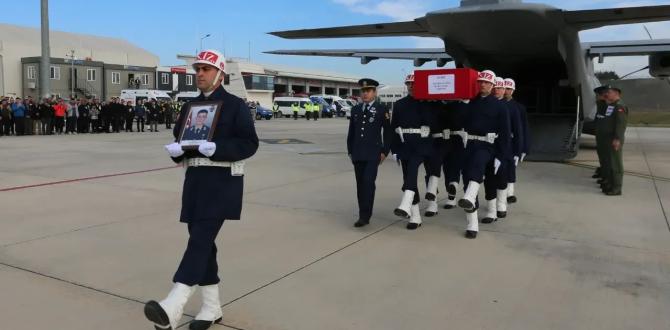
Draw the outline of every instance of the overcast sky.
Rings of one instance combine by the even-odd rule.
[[[263,51],[279,49],[443,47],[441,41],[435,38],[364,38],[317,40],[287,40],[267,35],[272,31],[408,20],[423,16],[425,12],[459,6],[459,0],[378,0],[260,1],[256,0],[238,1],[229,0],[202,2],[165,0],[129,1],[51,0],[50,5],[50,26],[55,30],[123,38],[158,55],[162,65],[181,64],[175,54],[193,54],[199,46],[200,38],[208,33],[212,35],[203,40],[203,47],[223,49],[228,57],[250,57],[254,62],[280,64],[348,73],[359,76],[370,76],[388,84],[400,84],[405,73],[414,69],[410,61],[379,60],[362,66],[358,59],[283,56],[263,54]],[[39,0],[4,2],[0,22],[27,26],[40,27]],[[642,25],[624,25],[585,31],[580,34],[583,41],[598,41],[648,39]],[[666,4],[670,1],[537,0],[525,2],[543,3],[567,10]],[[646,57],[607,58],[604,64],[595,66],[597,70],[613,70],[623,75],[647,65]],[[670,38],[670,22],[645,24],[655,39]],[[649,76],[644,72],[636,76]],[[426,69],[435,65],[425,64]]]

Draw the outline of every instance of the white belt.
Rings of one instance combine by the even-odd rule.
[[[488,143],[493,144],[498,136],[496,133],[488,133],[484,136],[470,135],[467,136],[467,140],[471,140],[480,141]]]
[[[418,129],[414,128],[405,128],[397,127],[395,131],[396,133],[400,135],[401,142],[405,143],[404,142],[404,134],[420,134],[421,138],[426,138],[430,136],[430,127],[428,126],[422,126]]]
[[[240,176],[244,174],[244,161],[230,162],[217,161],[213,161],[207,158],[197,157],[199,158],[188,158],[184,163],[184,167],[220,167],[231,168],[231,175],[236,176]]]
[[[434,138],[443,138],[446,136],[442,133],[438,133],[430,135]],[[446,139],[449,139],[448,134]]]

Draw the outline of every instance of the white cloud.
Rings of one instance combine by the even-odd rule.
[[[395,21],[403,21],[412,20],[416,18],[423,17],[428,10],[426,5],[426,1],[410,0],[401,1],[397,0],[331,0],[335,3],[343,5],[353,12],[371,16],[381,16],[388,17]]]

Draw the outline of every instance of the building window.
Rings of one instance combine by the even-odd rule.
[[[96,79],[96,70],[94,69],[87,69],[87,81],[95,81]]]
[[[190,86],[193,85],[193,76],[191,75],[186,75],[186,85]]]
[[[149,85],[149,74],[142,74],[141,77],[141,84],[144,85]]]
[[[120,73],[118,72],[112,72],[111,74],[112,80],[112,84],[120,84]]]
[[[51,66],[50,69],[50,79],[56,80],[60,80],[60,67],[55,66]]]
[[[247,90],[274,90],[274,76],[257,75],[253,75],[249,74],[243,76],[244,83]]]
[[[169,74],[167,73],[161,73],[161,82],[164,86],[165,85],[169,84]]]
[[[28,66],[27,69],[27,78],[31,80],[35,80],[36,78],[36,67],[34,66]]]

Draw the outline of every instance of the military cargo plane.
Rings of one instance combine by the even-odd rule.
[[[582,43],[578,35],[580,31],[612,25],[663,21],[670,20],[670,5],[567,11],[543,4],[525,3],[520,0],[461,0],[460,7],[430,12],[423,17],[410,21],[273,32],[272,35],[288,39],[411,36],[440,38],[444,43],[444,48],[419,49],[353,49],[331,50],[279,50],[266,52],[271,54],[346,57],[360,58],[362,65],[378,59],[411,59],[417,67],[434,60],[439,67],[453,61],[456,67],[471,67],[479,70],[492,69],[500,76],[514,78],[517,83],[516,98],[528,107],[532,138],[532,157],[536,160],[563,160],[572,158],[577,154],[580,134],[594,119],[596,110],[593,89],[600,84],[594,74],[593,59],[597,58],[602,63],[605,56],[649,56],[649,75],[662,79],[670,78],[670,39]],[[495,33],[504,29],[505,33]]]

